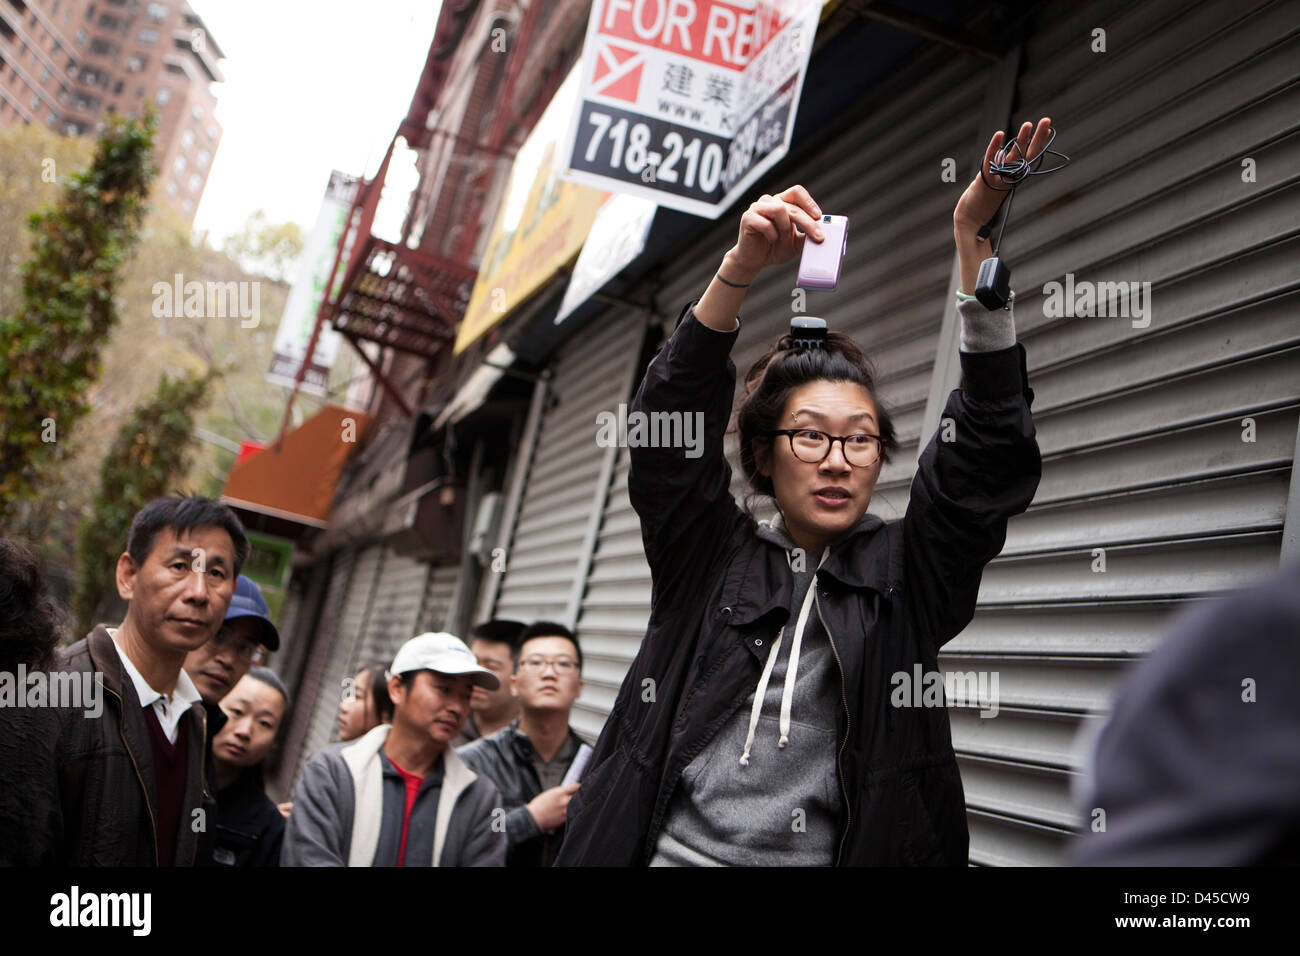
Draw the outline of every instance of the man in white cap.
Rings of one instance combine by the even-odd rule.
[[[281,866],[504,866],[506,835],[493,813],[501,805],[496,785],[469,769],[450,746],[467,714],[474,685],[496,690],[499,678],[479,665],[466,644],[448,633],[424,633],[408,641],[398,650],[388,674],[388,689],[394,705],[393,724],[382,724],[356,740],[328,746],[309,761],[296,790],[281,853]]]

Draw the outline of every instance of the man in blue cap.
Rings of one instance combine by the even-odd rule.
[[[270,619],[268,607],[257,585],[241,573],[220,629],[215,636],[185,656],[184,669],[198,690],[209,713],[210,736],[216,733],[211,727],[214,717],[218,723],[224,722],[216,705],[239,681],[253,665],[262,663],[266,650],[279,650],[278,631]]]

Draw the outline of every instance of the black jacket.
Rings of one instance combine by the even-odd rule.
[[[472,770],[482,774],[495,784],[500,792],[507,836],[507,866],[551,866],[554,862],[564,837],[564,826],[549,834],[540,831],[526,804],[543,791],[532,761],[535,751],[527,737],[519,733],[517,719],[504,728],[458,749],[457,753]],[[570,729],[570,736],[577,744],[576,736]]]
[[[837,864],[967,864],[969,840],[963,791],[944,707],[890,707],[891,674],[937,671],[938,649],[962,630],[973,616],[983,568],[1003,547],[1007,518],[1026,509],[1039,482],[1041,463],[1032,421],[1024,349],[1018,344],[996,352],[961,354],[963,384],[948,397],[943,417],[954,419],[950,442],[932,440],[920,458],[905,517],[892,523],[864,522],[835,545],[817,577],[816,609],[827,628],[842,678],[838,772],[844,801]],[[654,589],[648,632],[624,681],[568,815],[567,834],[557,864],[634,865],[648,862],[682,771],[753,691],[772,639],[790,615],[793,578],[783,549],[758,537],[755,522],[736,505],[722,445],[734,394],[736,371],[728,356],[738,332],[719,333],[700,324],[688,305],[672,338],[649,365],[633,410],[704,413],[703,455],[689,459],[680,448],[632,448],[628,491],[639,517]]]
[[[215,834],[214,863],[218,865],[248,867],[278,866],[285,827],[285,819],[265,792],[261,765],[245,770],[233,784],[216,792],[219,814]]]
[[[0,863],[15,865],[157,866],[156,805],[152,749],[145,716],[131,680],[122,672],[121,659],[102,624],[83,640],[60,652],[54,671],[74,674],[95,673],[103,684],[103,714],[89,718],[81,707],[40,707],[0,710]],[[188,771],[174,866],[207,865],[211,858],[211,834],[216,822],[216,801],[207,784],[205,710],[196,702],[182,718],[177,733],[187,734]]]

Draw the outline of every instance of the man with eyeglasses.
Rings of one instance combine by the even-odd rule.
[[[199,694],[206,713],[205,767],[209,781],[215,780],[216,768],[212,746],[217,736],[227,722],[227,715],[220,702],[254,666],[263,663],[267,650],[279,650],[278,631],[269,616],[269,609],[258,586],[242,573],[237,579],[235,588],[221,626],[215,635],[203,645],[189,652],[185,659],[184,671]],[[206,821],[215,831],[217,819]]]
[[[506,866],[531,867],[552,865],[562,843],[568,803],[579,786],[581,774],[591,750],[568,725],[571,710],[583,687],[581,676],[582,653],[575,635],[562,624],[542,621],[528,626],[520,635],[518,657],[514,674],[510,676],[511,692],[520,703],[521,716],[507,726],[460,749],[458,753],[467,765],[491,779],[501,792],[507,838]]]
[[[200,694],[209,714],[209,737],[213,736],[220,727],[212,727],[214,716],[218,715],[217,724],[224,723],[224,715],[217,705],[252,667],[262,664],[267,650],[274,651],[280,649],[278,631],[269,616],[269,609],[258,586],[246,576],[240,575],[221,627],[213,638],[186,656],[184,668]]]

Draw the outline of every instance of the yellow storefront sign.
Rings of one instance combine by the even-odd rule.
[[[530,297],[543,284],[578,255],[599,209],[610,193],[562,180],[557,162],[558,143],[568,128],[569,115],[576,104],[577,66],[550,102],[538,123],[517,154],[506,193],[490,235],[490,239],[466,312],[459,328],[454,351],[458,355]]]

